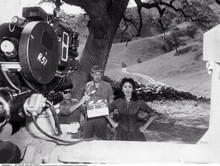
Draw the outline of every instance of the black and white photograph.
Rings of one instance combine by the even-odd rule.
[[[1,166],[15,165],[96,165],[105,164],[109,165],[142,164],[220,164],[220,54],[220,9],[220,0],[215,0],[0,0],[0,162]]]

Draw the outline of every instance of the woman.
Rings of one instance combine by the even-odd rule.
[[[118,125],[116,129],[117,133],[116,136],[116,140],[138,141],[146,141],[145,137],[143,133],[146,129],[157,116],[157,113],[152,109],[143,101],[138,99],[138,97],[136,93],[135,92],[135,83],[133,79],[131,78],[123,78],[121,84],[121,94],[120,98],[117,99],[112,102],[109,107],[109,111],[112,112],[116,109],[117,109],[120,117],[120,120]],[[137,122],[138,115],[140,111],[141,110],[149,114],[150,116],[149,120],[142,126],[140,128]],[[114,128],[117,125],[113,125]]]

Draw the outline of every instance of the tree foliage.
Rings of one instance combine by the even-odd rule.
[[[170,34],[171,35],[167,35],[165,38],[165,39],[167,42],[170,48],[172,49],[172,48],[176,50],[176,55],[178,52],[178,48],[181,46],[183,46],[187,44],[180,38],[184,35],[184,31],[183,33],[179,28],[175,28]]]
[[[197,31],[197,27],[194,25],[188,25],[185,31],[185,34],[192,38],[194,38],[195,34]]]

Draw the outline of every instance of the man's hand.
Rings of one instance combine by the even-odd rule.
[[[83,104],[89,100],[90,100],[91,96],[89,95],[84,95],[80,101],[81,104]]]
[[[59,103],[55,105],[54,106],[55,110],[57,114],[60,113],[60,104]]]

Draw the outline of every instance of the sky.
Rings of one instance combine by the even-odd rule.
[[[10,22],[13,16],[22,16],[22,9],[23,7],[34,6],[40,1],[38,0],[0,0],[0,23],[6,22]],[[60,7],[66,11],[64,12],[75,14],[79,13],[81,10],[81,8],[77,7],[69,6],[71,5],[63,5]],[[45,11],[52,14],[53,8],[52,6],[44,5],[42,6],[41,6]],[[130,0],[129,6],[134,6],[134,0]],[[72,12],[76,11],[75,12],[75,13]]]

